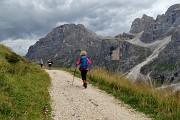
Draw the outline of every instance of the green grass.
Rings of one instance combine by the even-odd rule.
[[[131,81],[124,78],[120,75],[117,73],[113,73],[106,70],[104,69],[99,68],[89,71],[88,73],[88,82],[96,86],[110,94],[111,94],[116,98],[120,100],[129,105],[136,110],[144,113],[148,116],[156,120],[180,120],[180,92],[176,92],[174,93],[170,90],[165,92],[161,91],[156,91],[158,90],[153,87],[149,87],[149,86],[139,82],[135,83],[132,83]],[[80,74],[78,70],[76,73],[80,78]],[[73,70],[67,70],[73,73],[75,71]],[[63,69],[66,70],[68,69]]]
[[[49,96],[48,90],[50,86],[50,79],[47,73],[38,65],[28,62],[23,58],[14,53],[8,48],[0,44],[0,120],[36,120],[51,119],[50,94]],[[88,72],[88,82],[111,94],[116,98],[120,100],[129,105],[136,110],[144,113],[148,116],[157,120],[180,120],[180,91],[174,93],[170,90],[166,92],[157,91],[155,88],[151,87],[139,82],[137,83],[133,83],[117,73],[113,73],[104,69],[97,68]],[[44,109],[47,105],[48,110],[49,110],[47,114],[45,114]],[[80,73],[77,69],[76,76],[80,77]],[[65,69],[67,71],[74,73],[74,68],[73,70]]]
[[[42,69],[38,66],[32,63],[27,62],[25,59],[14,53],[9,49],[6,47],[2,45],[0,45],[0,120],[37,120],[50,119],[51,110],[50,105],[50,96],[48,92],[48,88],[50,87],[50,79],[47,73]],[[46,106],[47,106],[48,110],[49,110],[47,114],[43,111]]]

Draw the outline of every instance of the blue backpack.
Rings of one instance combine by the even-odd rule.
[[[86,70],[84,69],[88,68],[87,57],[86,56],[82,56],[80,59],[80,67],[82,70]]]

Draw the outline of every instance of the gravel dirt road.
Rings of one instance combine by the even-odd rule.
[[[78,78],[74,77],[74,81],[72,86],[73,76],[73,75],[67,72],[59,70],[46,70],[46,72],[48,72],[50,76],[52,81],[52,85],[49,91],[50,92],[51,100],[52,112],[52,116],[53,120],[150,120],[150,118],[148,118],[144,115],[142,113],[136,112],[128,106],[117,100],[115,98],[108,94],[88,84],[88,85],[87,89],[84,89],[82,85],[82,80]]]

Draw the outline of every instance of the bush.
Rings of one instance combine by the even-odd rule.
[[[6,58],[9,63],[18,63],[20,60],[20,56],[19,56],[15,53],[14,52],[11,54],[6,54],[5,58]]]

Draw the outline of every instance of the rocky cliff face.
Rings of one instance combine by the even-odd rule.
[[[38,60],[42,59],[46,61],[51,58],[54,62],[54,66],[63,66],[70,67],[75,66],[76,61],[80,54],[81,50],[86,50],[90,59],[92,59],[92,65],[94,66],[98,66],[105,67],[112,70],[117,70],[122,72],[126,72],[131,68],[138,63],[142,62],[148,55],[150,52],[150,50],[146,48],[137,46],[129,43],[125,41],[120,40],[116,38],[105,38],[99,36],[85,28],[83,25],[79,24],[78,25],[72,24],[67,24],[58,27],[52,30],[48,35],[43,38],[42,38],[34,45],[29,48],[28,52],[25,57],[30,60],[35,60],[40,61]]]
[[[180,75],[178,76],[179,71],[180,73],[180,36],[179,38],[180,32],[180,4],[177,4],[172,6],[167,10],[165,14],[157,16],[156,20],[155,20],[151,17],[146,16],[148,15],[143,15],[143,16],[140,20],[140,18],[135,19],[131,27],[130,33],[132,33],[136,34],[142,32],[142,34],[139,38],[141,42],[148,44],[152,44],[161,41],[165,42],[165,37],[170,37],[170,41],[165,45],[163,49],[159,50],[158,56],[153,60],[152,60],[140,68],[140,72],[144,75],[147,75],[151,77],[156,79],[156,81],[160,81],[161,83],[167,79],[175,82],[180,81]],[[163,78],[159,76],[164,76],[165,78],[164,80]],[[159,49],[155,49],[153,50],[157,50]],[[157,45],[159,44],[154,44]]]
[[[45,60],[49,59],[53,59],[55,65],[61,66],[65,65],[66,66],[71,66],[71,65],[77,58],[78,57],[81,50],[88,50],[89,54],[91,52],[95,52],[100,45],[102,39],[94,33],[86,29],[83,25],[79,24],[78,25],[72,24],[67,24],[63,25],[53,29],[48,35],[43,38],[42,38],[34,45],[30,47],[26,56],[29,60],[37,59],[38,61],[41,57],[42,58]]]
[[[108,69],[120,71],[124,73],[129,73],[129,76],[133,76],[132,79],[137,79],[132,75],[144,76],[143,78],[149,79],[150,78],[158,78],[157,81],[162,79],[157,77],[161,75],[169,78],[180,72],[180,8],[180,4],[177,4],[170,7],[164,15],[158,15],[156,19],[143,14],[142,18],[138,18],[134,20],[130,29],[129,33],[124,33],[111,38],[103,37],[99,36],[87,29],[81,24],[65,24],[53,29],[48,35],[42,38],[34,45],[29,48],[28,52],[25,57],[30,60],[39,60],[42,58],[45,62],[48,59],[53,59],[55,66],[63,66],[70,67],[75,66],[75,62],[79,56],[80,50],[87,50],[88,56],[92,61],[92,66],[100,66],[105,67]],[[177,81],[180,79],[177,74]]]
[[[141,37],[141,41],[148,43],[154,42],[154,41],[158,39],[162,39],[163,37],[171,35],[174,29],[175,28],[179,25],[180,21],[180,4],[178,4],[171,6],[166,12],[166,13],[162,15],[158,15],[155,21],[153,18],[146,15],[142,15],[144,16],[140,19],[140,18],[135,19],[132,24],[131,28],[130,33],[138,33],[142,31],[144,31]]]

